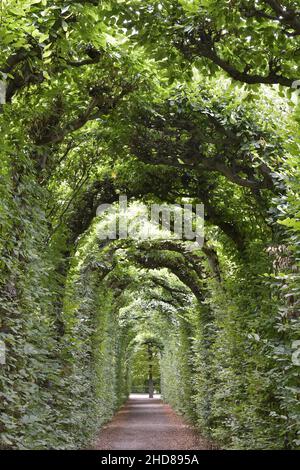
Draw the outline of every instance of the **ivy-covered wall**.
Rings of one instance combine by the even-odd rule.
[[[299,418],[295,412],[297,365],[291,363],[291,350],[284,347],[284,335],[289,345],[288,334],[298,321],[288,322],[277,313],[278,288],[259,272],[268,272],[269,259],[267,255],[261,254],[260,263],[241,260],[225,277],[222,284],[210,283],[211,294],[207,304],[196,308],[194,315],[190,316],[189,333],[180,324],[166,344],[161,363],[163,398],[170,403],[180,412],[197,424],[202,433],[222,447],[238,449],[272,449],[295,448],[298,444]],[[285,379],[282,378],[278,365],[279,357],[281,364],[285,364]]]
[[[0,448],[11,449],[69,449],[87,447],[95,434],[129,395],[130,385],[142,380],[133,359],[133,346],[151,340],[159,349],[161,382],[163,397],[210,438],[224,448],[283,449],[300,447],[299,366],[300,343],[299,282],[300,237],[299,104],[299,14],[297,0],[274,2],[252,2],[220,0],[87,1],[7,0],[1,11],[0,94],[0,353],[6,353],[0,364]],[[131,225],[139,219],[139,204],[204,204],[205,237],[203,246],[196,249],[187,238],[178,239],[173,233],[144,242],[138,238],[99,239],[95,230],[111,223],[97,207],[117,203],[119,196],[127,194]],[[263,3],[258,11],[253,4]],[[147,228],[144,219],[138,225]]]
[[[55,266],[46,257],[42,261],[36,256],[37,260],[33,260],[28,266],[27,276],[22,275],[22,289],[15,294],[15,300],[8,303],[6,298],[5,322],[6,328],[2,335],[6,342],[6,364],[1,365],[1,387],[3,400],[1,400],[1,448],[36,449],[69,449],[80,448],[90,445],[92,439],[103,423],[110,419],[127,397],[129,392],[129,372],[126,367],[126,352],[128,340],[126,328],[122,330],[118,322],[118,310],[114,304],[113,291],[101,285],[98,272],[86,266],[79,268],[76,262],[68,277],[65,295],[61,294],[61,280],[59,276],[50,278],[47,272],[53,273]],[[63,307],[58,330],[55,312],[56,302],[60,295],[63,299]],[[34,241],[30,241],[31,257],[34,252]],[[10,319],[7,314],[8,306],[12,309],[13,315]]]

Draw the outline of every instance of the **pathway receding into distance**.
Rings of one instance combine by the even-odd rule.
[[[128,401],[115,416],[110,423],[104,426],[94,443],[94,448],[100,450],[136,450],[140,449],[145,450],[165,450],[169,449],[174,450],[207,450],[213,447],[179,416],[174,412],[170,406],[165,404],[157,397],[150,399],[145,395],[131,395]]]

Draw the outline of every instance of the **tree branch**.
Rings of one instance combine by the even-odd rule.
[[[113,97],[105,95],[106,94],[94,96],[89,103],[85,111],[66,125],[57,129],[50,129],[36,141],[36,145],[58,144],[64,140],[65,136],[81,128],[89,121],[98,118],[112,110],[125,95],[132,91],[133,87],[129,85],[123,88],[119,95]],[[98,112],[94,112],[96,108],[98,108]]]
[[[278,21],[287,26],[293,29],[295,33],[294,35],[300,35],[300,16],[295,9],[291,8],[286,8],[277,0],[262,0],[273,9],[277,15]]]
[[[229,76],[238,81],[249,84],[279,84],[287,87],[291,87],[296,78],[288,78],[278,74],[276,72],[270,71],[268,75],[264,76],[256,74],[249,74],[246,70],[250,67],[246,66],[243,72],[241,72],[228,62],[220,57],[215,50],[210,50],[206,48],[199,47],[200,55],[209,59],[225,71]]]
[[[244,178],[240,177],[233,169],[221,162],[219,158],[215,157],[216,158],[200,158],[199,166],[204,168],[210,171],[216,171],[224,175],[227,179],[236,184],[242,187],[247,187],[253,189],[274,189],[274,185],[271,179],[267,177],[266,170],[264,166],[263,180],[259,181],[254,179]],[[244,171],[247,171],[246,167]]]
[[[183,261],[184,257],[180,255],[172,257],[162,253],[160,256],[157,256],[153,253],[137,251],[132,255],[133,260],[134,260],[143,266],[149,269],[166,268],[175,274],[180,281],[188,287],[193,293],[198,301],[201,302],[204,300],[203,289],[197,275],[194,271],[188,269]]]
[[[243,71],[239,71],[235,66],[219,56],[215,48],[213,39],[211,35],[207,33],[203,34],[200,34],[200,38],[188,37],[189,42],[182,41],[174,44],[187,58],[190,58],[197,55],[208,59],[225,71],[232,79],[249,84],[279,84],[290,88],[296,79],[297,78],[289,78],[278,74],[277,71],[270,69],[268,75],[251,74],[247,71],[252,67],[246,65]]]

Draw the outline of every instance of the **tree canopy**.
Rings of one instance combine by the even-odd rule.
[[[1,448],[80,448],[90,443],[100,425],[107,421],[124,401],[132,387],[145,387],[150,344],[155,386],[161,390],[164,399],[198,426],[201,432],[224,448],[299,449],[299,249],[300,245],[299,196],[299,102],[300,6],[298,0],[176,0],[60,1],[42,0],[3,0],[0,29],[2,41],[0,59],[0,117],[2,136],[0,175],[0,342],[5,348],[5,361],[0,362]],[[170,236],[154,240],[119,239],[101,240],[98,231],[108,223],[107,215],[97,215],[97,206],[108,203],[116,208],[120,195],[127,195],[132,225],[141,204],[205,204],[205,237],[203,247],[191,251],[191,241]]]

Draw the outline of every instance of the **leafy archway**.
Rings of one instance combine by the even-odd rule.
[[[164,345],[160,360],[162,394],[169,403],[196,423],[200,430],[227,448],[299,448],[298,352],[299,342],[299,108],[297,101],[300,14],[295,1],[231,1],[177,0],[102,2],[95,1],[8,0],[3,3],[1,27],[3,42],[0,59],[0,118],[3,141],[0,153],[0,287],[0,350],[6,353],[0,362],[1,396],[1,448],[78,448],[88,443],[96,431],[127,398],[130,388],[130,345],[139,334],[155,335]],[[108,242],[98,239],[96,211],[99,204],[115,204],[123,193],[130,203],[163,204],[205,203],[205,240],[202,248],[191,253],[185,240],[119,240]]]

